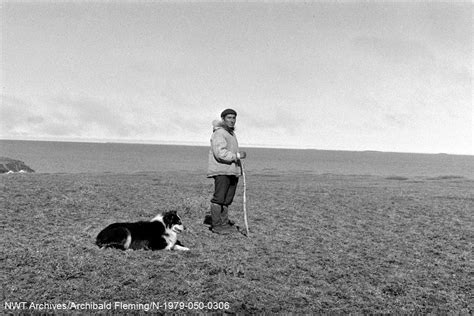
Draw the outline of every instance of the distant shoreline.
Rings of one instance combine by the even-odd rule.
[[[132,141],[127,141],[119,140],[121,141],[99,140],[46,140],[42,139],[38,140],[28,139],[6,139],[0,138],[0,141],[37,142],[60,143],[96,144],[139,145],[162,146],[174,146],[197,147],[209,147],[208,143],[199,142],[193,143],[194,142],[160,141],[145,141],[141,142],[136,140]],[[433,153],[411,152],[382,151],[378,150],[369,150],[333,149],[305,148],[299,147],[277,146],[273,145],[268,146],[255,144],[249,144],[241,143],[239,147],[246,148],[264,149],[275,150],[291,150],[312,151],[335,152],[379,154],[399,154],[422,155],[435,155],[458,156],[474,157],[474,155],[465,154],[443,153]]]
[[[20,140],[0,140],[0,155],[22,161],[38,173],[79,173],[102,172],[125,173],[167,171],[198,173],[206,174],[209,151],[208,146],[199,146],[172,144],[163,144],[72,142]],[[242,146],[248,154],[245,164],[249,174],[259,173],[272,175],[285,174],[289,175],[302,173],[313,174],[373,175],[403,177],[427,177],[460,176],[474,179],[474,156],[377,152],[369,151],[364,152],[267,148]]]

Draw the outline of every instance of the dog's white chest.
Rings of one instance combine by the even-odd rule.
[[[166,235],[164,235],[164,237],[167,243],[166,249],[169,250],[171,250],[174,246],[176,243],[177,239],[177,235],[174,231],[170,229],[166,229]]]

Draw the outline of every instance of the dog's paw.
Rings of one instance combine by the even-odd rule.
[[[175,245],[174,250],[185,251],[189,251],[190,249],[186,247],[183,246]]]

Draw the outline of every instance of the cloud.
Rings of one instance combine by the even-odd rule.
[[[108,101],[81,96],[82,97],[63,97],[55,98],[49,108],[53,110],[51,114],[54,118],[64,117],[67,123],[74,126],[74,133],[80,134],[87,133],[91,129],[103,134],[124,137],[130,136],[133,127],[127,120],[126,113],[114,108],[114,104],[112,104]]]
[[[244,144],[259,146],[282,146],[297,147],[299,146],[306,147],[310,146],[311,140],[307,141],[311,136],[312,132],[308,132],[312,125],[315,124],[314,119],[305,120],[304,114],[297,107],[283,106],[281,104],[273,106],[243,107],[238,109],[238,113],[237,132],[239,136],[239,140]]]
[[[114,98],[105,99],[80,95],[64,95],[43,99],[36,99],[32,101],[14,96],[3,95],[0,122],[0,137],[7,138],[47,138],[70,139],[89,139],[151,141],[167,141],[206,142],[212,129],[211,122],[214,117],[210,115],[201,115],[204,111],[194,104],[187,102],[182,96],[178,95],[172,99],[166,98],[145,101],[141,100],[122,100]]]
[[[135,126],[128,121],[126,113],[114,110],[112,105],[100,100],[84,97],[56,97],[51,99],[30,101],[16,97],[3,95],[2,98],[2,114],[1,122],[2,128],[1,132],[3,137],[82,137],[89,138],[112,137],[125,137],[132,136]]]
[[[34,128],[39,124],[44,123],[44,118],[35,111],[33,106],[28,101],[9,95],[1,95],[0,122],[0,132],[2,137],[15,136],[24,136],[29,133],[29,129]]]
[[[289,107],[275,106],[272,108],[264,108],[252,109],[252,111],[248,108],[244,108],[239,111],[239,116],[244,118],[244,123],[246,127],[257,128],[260,130],[264,130],[279,131],[286,134],[293,134],[301,124],[303,120],[296,117],[296,109],[292,109]]]

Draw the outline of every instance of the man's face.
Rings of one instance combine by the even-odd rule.
[[[236,119],[236,115],[232,114],[227,114],[223,119],[224,122],[228,127],[233,128],[235,127]]]

